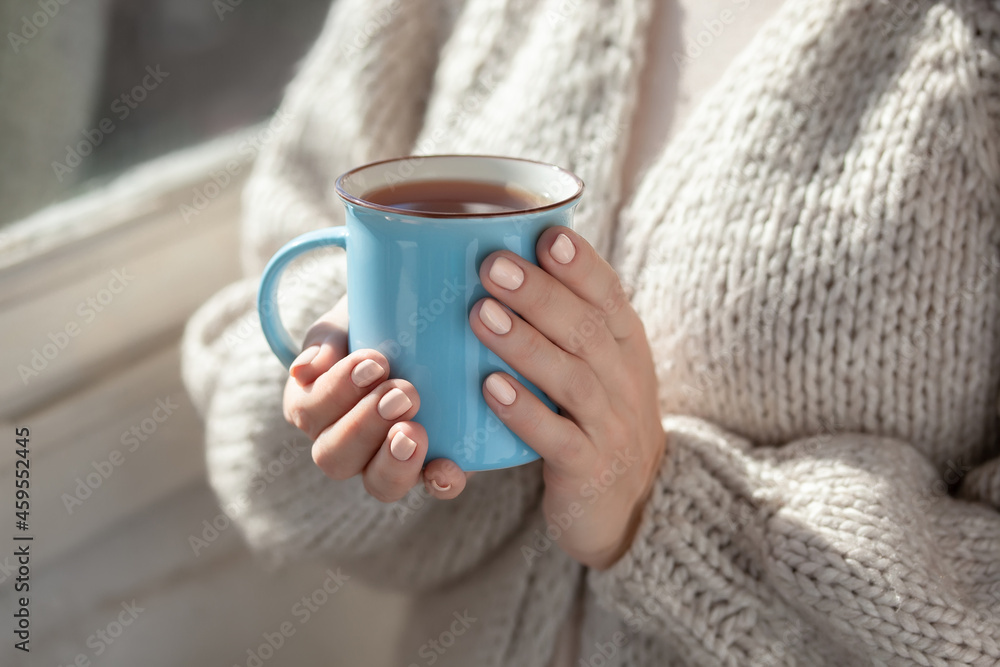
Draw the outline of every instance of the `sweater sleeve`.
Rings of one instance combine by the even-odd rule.
[[[751,448],[749,442],[695,418],[668,417],[663,421],[671,445],[630,551],[607,571],[590,573],[590,584],[604,604],[618,611],[631,630],[667,636],[703,664],[828,664],[855,664],[930,665],[997,665],[1000,658],[1000,516],[993,508],[951,498],[930,464],[912,447],[897,440],[859,435],[821,435],[776,448]]]
[[[189,321],[183,341],[182,368],[185,385],[205,421],[208,476],[221,504],[254,549],[275,563],[310,556],[332,560],[380,584],[416,590],[440,585],[477,566],[520,526],[541,499],[541,478],[538,465],[473,478],[460,499],[441,503],[417,488],[399,503],[382,504],[366,494],[359,479],[338,482],[328,479],[313,463],[308,439],[283,419],[281,401],[287,373],[265,344],[255,310],[255,296],[261,270],[269,256],[297,233],[342,222],[342,207],[329,186],[339,173],[356,164],[412,151],[444,32],[438,15],[457,3],[339,0],[270,127],[259,139],[262,147],[244,197],[243,258],[246,278],[217,293]],[[278,298],[283,320],[295,340],[301,340],[310,324],[335,303],[346,291],[346,260],[339,250],[313,252],[287,269]]]

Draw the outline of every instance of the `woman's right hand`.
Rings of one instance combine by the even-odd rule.
[[[431,495],[441,499],[455,498],[465,487],[468,475],[448,459],[434,459],[422,470],[428,448],[427,435],[423,427],[412,420],[419,410],[420,398],[414,386],[403,379],[389,379],[389,361],[377,350],[363,349],[347,354],[347,296],[309,328],[305,338],[303,351],[292,364],[284,392],[283,405],[285,418],[314,441],[312,455],[314,461],[326,475],[335,480],[344,480],[360,474],[368,494],[383,502],[392,502],[400,499],[415,485],[422,481]]]

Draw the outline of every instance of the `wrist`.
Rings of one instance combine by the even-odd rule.
[[[607,554],[595,559],[595,563],[592,567],[600,571],[608,569],[618,562],[631,548],[640,527],[646,506],[653,491],[667,448],[667,440],[665,432],[653,464],[649,467],[643,484],[639,487],[640,491],[637,497],[633,500],[623,533],[613,548],[608,550]]]

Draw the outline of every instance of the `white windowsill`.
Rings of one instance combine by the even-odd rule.
[[[260,128],[253,129],[155,160],[90,193],[52,207],[3,230],[0,236],[0,330],[5,333],[0,355],[0,426],[6,434],[25,424],[31,429],[32,485],[32,530],[35,535],[35,566],[41,567],[204,474],[202,426],[181,385],[177,346],[184,324],[197,307],[222,287],[239,278],[238,227],[241,193],[254,153],[245,148]],[[64,497],[117,450],[125,459],[78,508],[69,513]],[[180,407],[134,451],[128,451],[122,435],[148,418],[160,400],[170,396]],[[225,188],[208,188],[217,195],[186,223],[181,211],[222,172],[236,174]],[[13,448],[0,448],[0,488],[13,488]],[[13,534],[13,513],[4,513],[0,531]],[[32,366],[35,350],[43,355]]]

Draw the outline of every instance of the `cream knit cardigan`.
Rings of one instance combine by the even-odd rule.
[[[220,292],[191,320],[184,342],[184,379],[206,419],[210,481],[254,548],[279,558],[318,555],[376,583],[419,592],[416,615],[400,647],[399,665],[431,665],[424,643],[451,627],[454,612],[476,619],[434,665],[543,667],[550,660],[557,631],[582,595],[577,665],[1000,665],[1000,471],[996,409],[1000,380],[1000,11],[986,1],[787,0],[644,177],[637,194],[623,203],[620,176],[652,0],[338,0],[321,37],[286,94],[279,135],[261,155],[247,192],[242,252],[247,279]],[[283,368],[267,349],[251,311],[257,279],[268,256],[293,235],[343,220],[331,183],[339,173],[362,162],[409,153],[480,152],[530,157],[565,165],[588,184],[577,228],[614,262],[646,324],[656,359],[669,449],[631,550],[607,572],[586,572],[547,540],[540,504],[543,489],[539,464],[475,476],[459,500],[439,503],[417,489],[397,504],[381,504],[366,495],[359,480],[332,482],[312,464],[304,438],[281,418]],[[298,335],[344,291],[343,257],[303,263],[281,303],[291,328]]]

